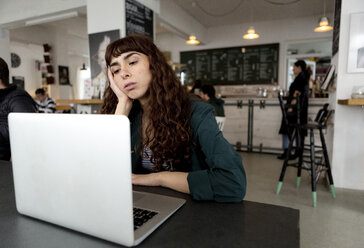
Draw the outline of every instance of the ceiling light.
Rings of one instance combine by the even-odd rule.
[[[333,29],[333,27],[328,25],[328,20],[325,14],[326,10],[326,1],[324,0],[323,3],[324,4],[323,9],[323,17],[320,19],[319,26],[314,29],[315,32],[325,32],[329,31]]]
[[[86,65],[85,67],[85,63],[83,63],[82,68],[79,70],[83,71],[87,70]]]
[[[71,12],[63,13],[61,14],[44,17],[39,18],[27,21],[25,23],[26,26],[34,25],[39,24],[56,21],[70,18],[78,16],[78,12],[77,11],[73,11]]]
[[[242,37],[245,39],[255,39],[259,38],[259,34],[257,34],[253,26],[251,26],[247,31],[247,33]]]
[[[195,35],[190,35],[189,38],[190,39],[186,41],[187,44],[192,45],[196,45],[200,44],[200,41],[198,41]]]
[[[314,29],[315,32],[324,32],[329,31],[333,29],[333,27],[328,25],[328,21],[327,17],[324,16],[320,19],[319,26]]]

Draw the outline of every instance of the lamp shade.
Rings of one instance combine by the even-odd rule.
[[[320,19],[319,26],[314,29],[315,32],[325,32],[329,31],[333,29],[333,27],[328,25],[328,21],[327,16],[326,18],[325,16]]]
[[[253,26],[251,26],[247,31],[247,33],[242,37],[245,39],[255,39],[259,38],[259,34],[257,34]]]
[[[200,44],[200,41],[198,41],[195,35],[190,35],[189,38],[190,39],[186,41],[187,44],[192,45],[196,45]]]

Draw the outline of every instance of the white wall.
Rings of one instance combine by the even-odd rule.
[[[336,105],[335,109],[334,130],[333,153],[332,163],[334,178],[334,184],[338,187],[357,189],[364,190],[364,110],[358,106],[352,106],[338,105],[336,100],[350,98],[353,86],[359,85],[364,86],[364,73],[347,73],[348,52],[350,37],[350,13],[364,12],[364,0],[346,0],[342,2],[339,47],[338,55],[334,57],[334,62],[337,66],[337,77],[336,92],[333,96],[332,102]]]
[[[88,12],[87,18],[88,32],[89,34],[107,31],[119,29],[121,37],[125,36],[125,0],[109,0],[107,5],[104,1],[94,0],[87,0],[87,14]]]
[[[206,40],[206,30],[204,26],[197,21],[180,7],[171,1],[167,0],[160,0],[160,16],[161,21],[167,23],[169,27],[175,30],[179,30],[176,32],[185,36],[185,38],[192,34],[197,34],[198,40],[204,43]]]
[[[41,86],[42,79],[41,72],[37,67],[36,61],[43,61],[43,48],[42,46],[30,43],[11,42],[10,46],[11,52],[19,55],[21,59],[21,63],[19,67],[15,68],[10,68],[12,76],[20,76],[24,77],[24,88],[30,95],[35,96],[35,90]]]
[[[32,26],[13,29],[10,30],[10,37],[11,41],[15,41],[23,43],[30,43],[40,45],[47,43],[50,44],[53,39],[51,33],[52,35],[52,29],[46,26],[42,25],[38,25],[36,26]]]
[[[1,29],[0,27],[0,57],[3,58],[10,68],[10,61],[11,63],[10,56],[10,40],[9,31],[6,29]],[[11,72],[10,73],[11,75]]]
[[[84,62],[88,68],[89,66],[89,52],[87,32],[87,23],[86,18],[79,17],[67,20],[67,28],[63,25],[56,25],[56,23],[49,25],[40,25],[14,29],[10,29],[10,36],[11,44],[22,44],[26,46],[30,44],[40,46],[46,43],[52,47],[51,54],[51,62],[55,71],[54,76],[56,84],[50,86],[49,88],[51,97],[55,99],[68,99],[78,95],[77,76],[78,71]],[[69,66],[69,71],[70,83],[75,86],[58,86],[58,66]],[[30,94],[34,94],[33,89],[36,88],[41,87],[41,80],[28,80],[34,77],[29,69],[23,72],[25,79],[25,88],[29,90]],[[32,57],[30,53],[22,50],[18,53],[24,61],[32,61]],[[40,53],[40,61],[43,61],[43,47]],[[33,82],[28,86],[28,81]],[[31,66],[35,63],[31,62]]]
[[[13,1],[5,0],[0,0],[0,24],[6,24],[10,26],[14,25],[24,24],[24,20],[40,16],[76,8],[81,7],[86,5],[86,0],[54,0],[50,1],[40,0],[31,0],[33,1],[25,0],[17,0]]]

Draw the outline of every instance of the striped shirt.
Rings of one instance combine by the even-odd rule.
[[[36,101],[39,114],[40,113],[54,113],[56,109],[56,105],[54,101],[50,98],[47,97],[45,101],[41,102],[37,100]]]
[[[151,161],[151,157],[152,153],[149,147],[145,147],[143,154],[142,163],[142,167],[150,171],[158,171],[155,167],[155,166]],[[165,162],[163,165],[164,169],[165,167],[166,169],[167,165]]]

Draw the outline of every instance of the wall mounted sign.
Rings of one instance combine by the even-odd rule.
[[[225,48],[183,52],[180,53],[181,63],[185,65],[182,70],[186,73],[187,82],[190,83],[199,78],[203,83],[221,85],[255,84],[274,84],[278,82],[278,70],[279,48],[279,43],[272,44],[249,46]]]
[[[136,34],[140,34],[148,36],[153,39],[154,39],[154,34],[153,29],[154,31],[153,20],[153,11],[150,9],[141,4],[134,0],[127,0],[125,1],[126,7],[126,35],[136,33]]]

